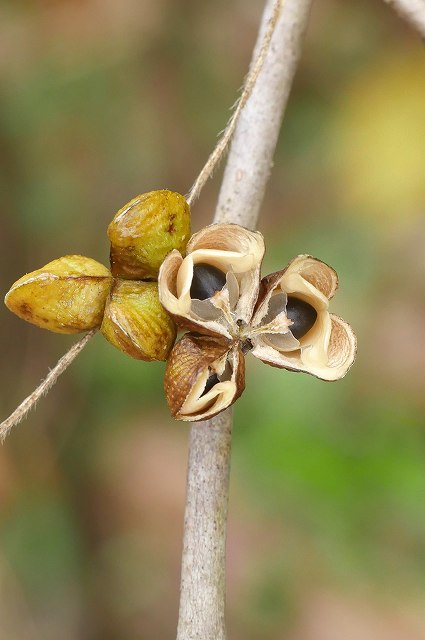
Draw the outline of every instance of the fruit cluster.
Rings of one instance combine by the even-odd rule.
[[[176,326],[159,302],[157,278],[160,265],[168,253],[174,249],[184,252],[190,235],[190,209],[182,195],[166,190],[158,190],[138,196],[119,210],[108,227],[108,235],[111,245],[110,254],[111,270],[91,258],[76,255],[66,256],[49,263],[42,268],[27,274],[13,284],[5,299],[7,307],[18,316],[42,328],[61,333],[76,333],[98,328],[109,342],[132,357],[146,361],[166,360],[176,338]]]
[[[162,189],[138,196],[118,211],[108,228],[108,235],[111,243],[110,270],[90,258],[74,255],[60,258],[21,278],[13,284],[5,299],[8,308],[22,318],[40,327],[62,333],[74,333],[98,328],[110,343],[132,357],[144,360],[167,360],[164,385],[167,401],[174,418],[192,421],[210,418],[229,406],[241,395],[245,385],[245,354],[249,352],[261,360],[276,367],[306,372],[324,380],[336,380],[345,375],[354,360],[356,349],[356,339],[349,325],[328,311],[329,301],[338,286],[337,275],[332,268],[311,256],[301,255],[292,260],[286,268],[261,279],[260,270],[265,249],[262,235],[234,224],[218,224],[207,227],[190,238],[190,211],[184,196]],[[189,331],[174,345],[178,328]]]

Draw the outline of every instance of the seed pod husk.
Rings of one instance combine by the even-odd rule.
[[[86,331],[100,326],[107,296],[113,279],[108,269],[93,259],[77,255],[69,255],[52,261],[42,268],[27,274],[14,283],[5,298],[5,304],[10,310],[21,318],[39,327],[58,333],[74,333]]]
[[[318,344],[317,350],[313,348],[293,350],[281,350],[270,345],[263,339],[253,339],[254,347],[251,353],[256,357],[266,363],[279,368],[284,368],[288,370],[304,372],[326,381],[335,381],[345,376],[355,360],[357,345],[356,338],[349,324],[334,314],[329,314],[329,333],[325,333],[325,339],[324,344]]]
[[[215,224],[207,227],[192,236],[187,246],[187,254],[185,258],[176,251],[170,252],[161,267],[158,280],[161,303],[175,318],[179,326],[210,335],[220,336],[231,339],[238,335],[240,325],[249,323],[258,296],[260,267],[264,253],[264,241],[262,235],[234,224]],[[206,299],[193,298],[191,293],[194,271],[197,265],[209,265],[226,275],[226,285],[212,296]],[[202,283],[197,282],[197,286],[202,290]]]
[[[261,285],[259,298],[252,322],[253,332],[251,336],[253,347],[252,354],[262,360],[274,366],[296,371],[303,371],[324,380],[336,380],[344,376],[354,361],[356,350],[356,339],[351,327],[337,316],[328,313],[329,300],[334,294],[338,284],[337,276],[334,270],[324,263],[308,255],[300,255],[293,259],[286,269],[263,278]],[[284,328],[287,297],[299,299],[311,306],[317,315],[311,327],[302,335],[292,335],[290,323]],[[279,320],[283,329],[278,332]],[[277,318],[271,318],[278,312]]]
[[[188,333],[174,346],[167,363],[164,384],[166,398],[172,414],[176,419],[187,421],[195,421],[209,419],[231,405],[240,396],[244,389],[244,374],[245,368],[244,357],[238,342],[221,340],[208,336],[201,336]],[[214,382],[216,375],[219,382]]]
[[[137,196],[118,211],[108,228],[108,234],[111,244],[110,258],[112,274],[117,277],[132,279],[149,280],[157,279],[159,268],[167,254],[174,249],[184,253],[190,234],[190,209],[184,197],[177,193],[166,190],[158,190]]]
[[[106,339],[114,346],[128,355],[134,358],[147,361],[166,360],[175,340],[176,334],[176,326],[159,301],[157,283],[151,282],[124,280],[115,280],[111,289],[106,305],[101,330]]]

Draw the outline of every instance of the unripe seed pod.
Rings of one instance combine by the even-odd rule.
[[[173,321],[159,302],[157,283],[125,280],[115,280],[112,287],[106,306],[101,330],[106,339],[114,346],[133,358],[149,361],[158,360],[166,360],[175,340],[176,334],[176,329]]]
[[[111,244],[111,269],[114,276],[131,279],[150,280],[157,279],[159,268],[167,254],[175,249],[184,254],[190,234],[190,211],[189,206],[183,196],[177,193],[166,190],[159,190],[140,195],[133,199],[118,211],[108,228],[108,234]]]
[[[72,255],[60,258],[49,263],[44,267],[27,274],[14,283],[5,298],[5,303],[10,310],[23,319],[42,328],[59,333],[74,333],[86,331],[100,326],[107,296],[113,279],[108,269],[93,259],[77,255]]]
[[[226,283],[226,274],[215,266],[204,263],[198,263],[194,265],[192,282],[190,289],[190,295],[192,299],[204,300],[213,296],[216,292],[221,290]]]
[[[298,339],[304,336],[313,326],[317,317],[317,313],[313,306],[302,300],[292,296],[288,296],[286,308],[287,317],[294,323],[289,328],[294,337]]]

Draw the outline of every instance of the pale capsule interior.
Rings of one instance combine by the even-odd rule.
[[[228,225],[212,225],[195,234],[189,242],[185,259],[175,251],[168,255],[161,268],[159,278],[160,299],[165,308],[176,317],[189,321],[191,325],[202,326],[210,332],[233,338],[239,336],[239,324],[248,324],[251,319],[255,303],[258,296],[260,265],[264,252],[264,244],[261,234],[230,224]],[[226,275],[226,285],[211,297],[204,300],[192,299],[190,292],[193,279],[193,270],[195,265],[201,263],[214,266]]]
[[[336,316],[328,313],[329,300],[333,295],[338,285],[338,279],[335,271],[327,265],[310,256],[300,255],[292,261],[286,270],[272,275],[265,285],[267,290],[253,318],[254,335],[252,339],[254,355],[264,361],[280,367],[307,372],[325,380],[335,380],[344,376],[354,360],[356,349],[356,339],[349,325]],[[318,315],[312,327],[298,340],[290,338],[290,326],[289,335],[283,331],[283,335],[268,331],[273,322],[273,315],[277,321],[282,305],[282,294],[301,299],[314,307]]]
[[[304,365],[319,368],[328,366],[328,350],[331,328],[331,322],[328,310],[328,299],[309,282],[304,279],[299,273],[291,273],[286,277],[285,273],[268,295],[262,310],[262,317],[256,317],[256,326],[253,332],[258,340],[284,354],[287,358],[300,362]],[[312,327],[300,339],[295,338],[291,332],[291,322],[286,315],[287,295],[291,295],[310,304],[317,311],[317,317]]]
[[[212,415],[222,410],[231,404],[236,393],[237,389],[236,381],[237,357],[233,350],[226,353],[207,367],[199,376],[189,393],[179,412],[179,417],[190,416],[196,416],[196,420],[201,420],[207,415]],[[219,381],[208,392],[204,394],[205,387],[211,374],[217,374]]]
[[[194,315],[202,321],[216,321],[233,328],[237,320],[237,307],[246,274],[254,268],[254,259],[252,255],[244,256],[235,252],[228,252],[205,249],[196,251],[188,255],[183,261],[177,273],[177,297],[179,301],[180,313]],[[213,296],[204,300],[192,299],[190,293],[193,277],[193,271],[196,264],[208,264],[217,268],[226,275],[226,285]]]

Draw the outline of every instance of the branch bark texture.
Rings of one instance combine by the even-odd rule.
[[[421,37],[425,40],[425,0],[383,0],[389,5],[393,7],[397,13],[409,23],[414,29],[418,31]]]
[[[231,447],[232,413],[231,408],[211,420],[197,423],[191,428],[182,565],[180,606],[177,640],[225,640],[225,552]],[[240,116],[231,147],[217,206],[214,222],[234,222],[246,227],[255,228],[271,169],[273,156],[285,108],[299,57],[312,0],[286,0],[272,40],[268,54],[254,89]],[[253,59],[254,60],[274,4],[269,0],[265,9]]]
[[[279,134],[284,112],[289,95],[300,54],[302,41],[307,22],[312,0],[286,0],[282,13],[271,43],[270,50],[251,96],[240,118],[233,138],[220,192],[214,222],[223,223],[233,222],[249,228],[255,229],[268,180],[272,169],[274,152]],[[258,48],[268,19],[263,19],[256,48]],[[264,13],[268,16],[271,2]]]

